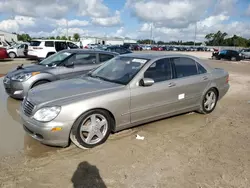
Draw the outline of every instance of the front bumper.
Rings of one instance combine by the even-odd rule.
[[[27,87],[25,82],[22,82],[14,81],[8,78],[8,80],[7,82],[5,77],[3,81],[3,82],[6,93],[12,97],[18,99],[23,99],[27,93],[29,88],[30,87]]]
[[[44,144],[48,145],[53,146],[65,147],[69,145],[69,136],[71,128],[73,124],[73,122],[61,122],[53,120],[53,121],[46,123],[39,122],[35,120],[30,117],[27,117],[24,113],[21,106],[20,113],[21,121],[23,125],[24,130],[33,138]],[[63,128],[59,131],[53,132],[50,130],[55,127],[61,127]]]

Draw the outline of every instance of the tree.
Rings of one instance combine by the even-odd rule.
[[[77,33],[76,32],[73,36],[73,37],[75,41],[79,41],[80,37],[81,36]]]
[[[56,38],[57,40],[61,40],[60,36],[57,36]]]
[[[31,37],[27,34],[19,34],[17,35],[18,41],[21,41],[26,42],[31,40]]]
[[[221,33],[223,32],[219,31],[216,33],[210,33],[205,36],[205,39],[209,40],[205,42],[207,43],[205,44],[210,45],[224,45],[225,39],[225,38],[228,34],[225,32]]]
[[[162,41],[158,41],[157,43],[158,45],[162,45],[166,43]]]
[[[70,37],[69,35],[68,40],[71,40],[71,36]]]
[[[49,39],[56,39],[54,38],[56,37],[53,36],[49,37]]]
[[[61,39],[62,40],[67,40],[67,37],[66,36],[62,36]]]

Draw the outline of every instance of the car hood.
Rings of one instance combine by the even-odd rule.
[[[40,65],[34,64],[30,64],[32,65],[24,65],[22,69],[17,70],[17,67],[13,69],[9,72],[8,72],[7,76],[10,77],[12,77],[21,73],[27,73],[34,72],[43,71],[49,69],[51,69],[51,67],[48,67]]]
[[[28,99],[32,102],[36,104],[48,103],[57,102],[55,101],[76,100],[74,99],[81,100],[83,96],[85,100],[88,97],[100,95],[111,91],[115,91],[117,89],[122,88],[125,86],[119,84],[103,81],[96,78],[86,77],[82,78],[64,80],[61,80],[42,85],[36,87],[32,89],[28,92]]]

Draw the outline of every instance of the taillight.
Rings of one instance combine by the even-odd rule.
[[[228,74],[226,81],[226,83],[229,83],[229,76]]]
[[[39,50],[44,48],[41,47],[33,47],[33,49],[38,49]]]

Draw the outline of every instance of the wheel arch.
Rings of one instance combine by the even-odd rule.
[[[30,88],[34,88],[32,87],[39,82],[43,81],[50,82],[52,81],[48,79],[40,79],[36,81],[32,84]]]
[[[73,126],[78,122],[82,115],[85,115],[83,114],[90,112],[88,111],[99,110],[106,111],[110,116],[113,122],[112,123],[111,128],[112,132],[115,131],[116,124],[116,120],[112,112],[109,110],[105,108],[101,108],[101,107],[99,108],[95,108],[89,109],[86,111],[85,111],[78,116],[74,122],[72,127],[70,128],[72,129]]]

